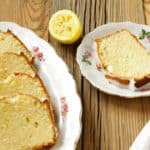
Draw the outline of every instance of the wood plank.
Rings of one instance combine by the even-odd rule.
[[[13,0],[13,2],[10,0],[4,0],[6,1],[0,0],[1,3],[0,8],[0,21],[10,21],[15,22],[31,29],[35,32],[41,37],[45,39],[48,39],[48,26],[50,7],[50,0],[35,0],[37,1],[29,0]]]
[[[75,60],[77,45],[81,42],[77,42],[75,45],[69,46],[65,46],[61,44],[59,44],[50,37],[49,39],[51,43],[55,46],[56,49],[58,54],[63,58],[69,67],[70,71],[74,76],[77,84],[78,91],[82,99],[83,109],[83,130],[81,138],[77,149],[80,150],[99,150],[100,146],[100,109],[99,96],[99,92],[86,80],[82,77],[78,66]],[[52,3],[51,10],[51,14],[59,9],[70,9],[77,13],[79,16],[83,26],[83,35],[94,29],[97,26],[104,23],[105,19],[105,0],[101,1],[93,0],[62,0],[64,1],[57,0],[53,0]]]
[[[83,129],[82,148],[86,150],[92,150],[90,149],[96,150],[94,149],[99,149],[101,137],[100,136],[100,117],[97,115],[100,114],[99,96],[98,91],[85,79],[83,79],[83,87],[82,91],[84,95],[83,96],[82,98],[83,100],[84,113],[83,117],[84,127]],[[93,30],[96,26],[96,24],[99,17],[100,19],[100,13],[94,14],[98,11],[96,10],[103,10],[102,13],[104,16],[104,9],[101,9],[104,7],[105,9],[105,3],[101,3],[100,1],[96,1],[92,0],[94,1],[86,1],[86,5],[85,6],[86,8],[84,12],[84,34],[85,34]]]
[[[149,98],[129,99],[121,98],[113,96],[102,94],[101,97],[101,117],[102,115],[101,122],[101,149],[104,150],[127,150],[134,140],[137,135],[143,127],[145,124],[150,118],[150,103]],[[106,11],[107,16],[106,20],[107,22],[116,21],[126,21],[126,20],[135,22],[140,23],[144,23],[144,15],[143,11],[142,2],[141,0],[107,0],[107,4]]]
[[[82,135],[78,149],[84,149],[88,150],[95,149],[100,149],[100,143],[101,145],[101,149],[111,149],[113,146],[113,149],[124,149],[128,148],[132,141],[148,119],[149,112],[148,109],[143,110],[143,107],[147,106],[145,103],[149,103],[148,100],[143,100],[144,102],[139,101],[141,100],[133,100],[133,103],[127,100],[125,105],[126,107],[122,109],[125,100],[121,101],[118,97],[114,97],[106,95],[102,93],[100,96],[101,101],[99,104],[99,92],[93,87],[84,79],[81,78],[81,75],[77,64],[71,65],[74,63],[75,55],[72,51],[75,51],[76,46],[64,46],[54,41],[50,37],[50,40],[57,49],[58,54],[63,57],[66,62],[69,66],[70,70],[74,75],[77,82],[79,92],[82,98],[83,108],[83,131]],[[75,1],[77,0],[69,1],[65,1],[62,2],[58,0],[53,2],[52,13],[59,9],[63,9],[65,8],[74,10],[79,15],[83,25],[83,35],[87,33],[97,26],[106,22],[117,21],[124,21],[129,20],[140,23],[144,23],[143,10],[141,1],[120,1],[122,0],[114,1],[116,0],[98,1],[83,0]],[[124,125],[128,125],[127,129],[123,129]],[[135,114],[134,110],[134,106],[136,110],[140,109]],[[110,137],[114,135],[113,139]],[[130,132],[134,129],[133,133]],[[135,116],[135,119],[131,118]],[[138,120],[140,122],[137,124]],[[99,130],[101,126],[101,131]],[[127,141],[124,143],[122,142]],[[124,122],[123,118],[124,116]]]
[[[146,24],[150,25],[150,0],[143,0],[144,6],[144,11]]]
[[[73,74],[75,74],[75,71],[79,72],[79,68],[77,68],[74,72],[75,63],[74,65],[75,59],[76,45],[67,46],[65,45],[60,44],[54,40],[49,36],[49,40],[52,45],[54,46],[56,50],[58,55],[63,58],[64,62],[65,61],[69,68],[69,71]],[[64,0],[63,2],[59,0],[51,0],[51,9],[50,13],[51,15],[58,10],[63,9],[74,9],[72,10],[78,9],[75,6],[76,1],[72,0],[74,1],[68,0]],[[80,72],[79,74],[76,74],[77,87],[80,95],[81,95],[82,91],[82,80]],[[81,149],[81,140],[78,145],[78,148]]]

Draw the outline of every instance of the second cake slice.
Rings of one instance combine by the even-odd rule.
[[[24,54],[18,54],[10,52],[6,52],[4,53],[0,53],[0,79],[5,78],[10,74],[13,73],[25,73],[33,77],[36,75],[36,72],[34,68],[30,63],[27,58],[26,58]]]

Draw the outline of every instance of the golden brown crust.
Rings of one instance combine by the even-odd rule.
[[[146,76],[141,79],[135,79],[135,83],[136,81],[135,86],[137,88],[139,88],[150,82],[150,75],[148,76]]]
[[[40,145],[33,147],[32,150],[42,150],[48,148],[50,148],[56,143],[52,144],[52,142],[48,142],[50,143],[44,143]],[[55,142],[56,142],[56,141],[55,140]]]
[[[32,62],[32,53],[30,52],[22,41],[10,30],[9,29],[5,32],[0,32],[6,34],[11,34],[14,38],[20,42],[20,43],[25,49],[29,56],[29,61]]]
[[[123,31],[127,31],[137,42],[140,46],[146,50],[144,46],[140,43],[136,36],[132,34],[129,30],[125,29],[120,29],[122,30],[117,31],[114,33],[113,33],[101,38],[98,38],[95,40],[97,44],[98,49],[97,47],[97,51],[100,61],[101,59],[102,66],[101,68],[105,69],[109,66],[106,66],[103,62],[101,58],[101,56],[100,52],[102,52],[102,51],[99,46],[100,42],[101,44],[102,39],[107,38],[108,38]],[[105,77],[106,75],[106,79],[107,78],[118,81],[119,82],[123,84],[129,84],[129,83],[131,79],[132,78],[120,77],[113,74],[106,73]],[[150,83],[150,75],[146,75],[140,78],[134,78],[135,82],[136,81],[135,85],[136,87],[140,87],[148,83],[149,81]]]
[[[121,83],[126,85],[130,83],[130,80],[120,77],[112,75],[113,74],[106,74],[105,77],[112,80],[115,80]]]
[[[97,64],[96,66],[97,70],[101,70],[104,69],[102,65],[101,64]]]

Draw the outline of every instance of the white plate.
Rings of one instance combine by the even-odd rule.
[[[44,83],[46,87],[48,92],[51,96],[52,100],[52,104],[54,108],[56,117],[56,124],[58,128],[58,137],[56,145],[52,148],[50,149],[55,150],[74,150],[76,147],[81,131],[81,115],[82,111],[81,102],[76,90],[76,86],[73,77],[69,74],[68,69],[66,65],[61,58],[57,56],[53,47],[45,41],[40,38],[34,33],[30,30],[22,27],[14,23],[8,22],[0,22],[0,30],[4,31],[8,29],[10,29],[13,33],[19,37],[19,38],[36,57],[37,55],[36,59],[35,64],[38,70],[38,72]]]
[[[137,24],[129,22],[122,22],[118,23],[111,23],[97,27],[95,30],[87,34],[84,38],[82,42],[78,48],[77,53],[77,61],[80,67],[80,69],[84,77],[91,82],[91,84],[99,89],[104,92],[112,95],[116,95],[129,98],[139,97],[143,97],[150,96],[150,90],[144,91],[136,91],[119,87],[113,84],[110,84],[101,71],[98,71],[97,66],[96,66],[99,62],[99,60],[96,52],[95,39],[98,37],[102,37],[106,35],[110,34],[118,30],[123,29],[127,29],[133,33],[138,39],[141,34],[142,29],[147,30],[145,31],[150,32],[150,27],[145,25]],[[148,50],[150,50],[150,39],[146,38],[140,41]]]

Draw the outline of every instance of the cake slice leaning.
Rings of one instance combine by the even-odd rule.
[[[29,61],[32,61],[32,55],[31,53],[16,35],[10,31],[9,30],[6,32],[0,32],[0,52],[9,52],[18,53],[16,54],[22,53],[27,57]]]
[[[50,120],[51,124],[50,125],[53,131],[52,134],[52,135],[55,140],[57,135],[56,128],[54,121],[53,110],[51,104],[51,101],[49,96],[43,84],[38,76],[34,77],[32,77],[26,74],[20,73],[15,73],[10,75],[5,79],[4,80],[0,80],[0,98],[7,97],[13,97],[19,94],[23,94],[30,95],[34,97],[40,101],[42,102],[47,101],[50,103],[49,107],[50,111]],[[44,122],[43,123],[44,125]]]
[[[55,136],[55,128],[52,122],[51,117],[51,112],[49,108],[49,105],[47,101],[43,102],[40,102],[38,98],[28,95],[21,94],[13,97],[9,97],[1,98],[0,101],[0,150],[27,150],[31,149],[33,150],[52,147],[51,146],[55,143],[56,140],[54,134]]]
[[[29,60],[25,57],[25,55],[21,53],[22,54],[17,54],[10,52],[6,52],[4,53],[0,53],[0,79],[4,79],[7,78],[8,75],[12,73],[17,73],[22,72],[20,73],[25,73],[33,77],[36,75],[36,71],[34,67],[30,64]]]
[[[99,58],[101,62],[101,67],[105,70],[105,74],[107,78],[110,78],[126,84],[128,84],[131,79],[134,79],[136,83],[135,82],[135,86],[139,87],[149,82],[150,80],[150,55],[138,40],[132,33],[125,29],[121,30],[101,38],[97,38],[96,40],[97,46],[97,50]]]
[[[34,77],[32,77],[26,74],[22,73],[14,73],[7,76],[7,78],[3,80],[0,80],[0,97],[8,97],[14,96],[18,94],[26,94],[31,95],[42,101],[46,100],[50,100],[50,99],[42,82],[38,76]]]

